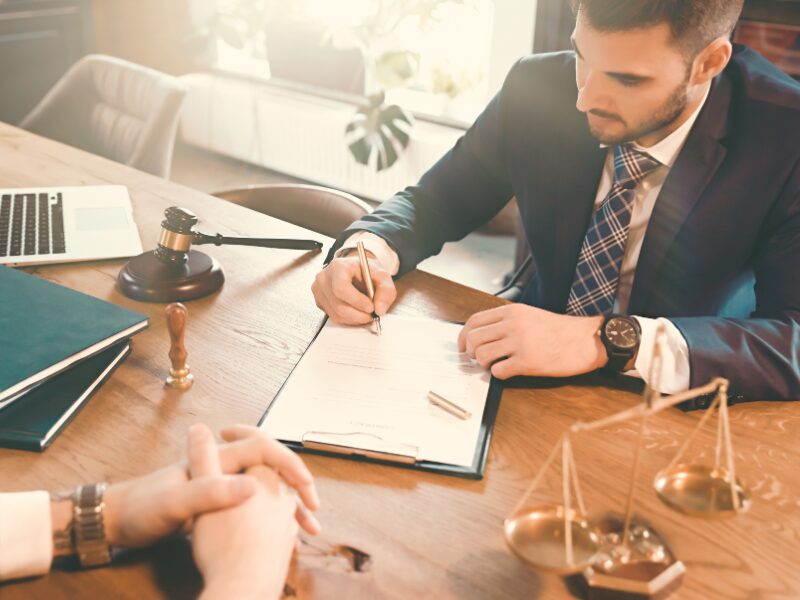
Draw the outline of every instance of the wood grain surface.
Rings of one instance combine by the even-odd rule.
[[[595,375],[567,380],[523,380],[510,383],[504,390],[484,480],[472,481],[403,469],[308,455],[304,458],[317,479],[323,505],[319,515],[324,532],[316,538],[303,537],[284,592],[291,598],[571,598],[581,593],[578,581],[532,571],[515,559],[504,545],[501,524],[560,435],[573,421],[598,418],[639,402],[636,386]],[[115,277],[125,261],[106,261],[26,269],[36,275],[149,315],[151,328],[135,337],[132,354],[44,454],[0,449],[0,491],[59,489],[85,482],[117,480],[142,474],[180,458],[190,424],[203,421],[216,430],[234,423],[256,423],[322,323],[323,315],[315,306],[309,287],[324,254],[254,248],[206,247],[225,269],[226,283],[216,295],[187,303],[189,314],[185,340],[195,384],[188,392],[164,388],[169,365],[169,339],[162,305],[129,300],[115,288]],[[653,419],[645,439],[635,510],[657,528],[689,570],[675,598],[798,598],[800,587],[800,404],[754,402],[730,408],[737,470],[752,493],[753,507],[748,513],[730,520],[706,521],[680,516],[661,504],[652,490],[652,478],[670,459],[701,415],[670,410]],[[0,124],[0,187],[43,186],[117,183],[128,186],[145,249],[154,249],[164,209],[172,205],[186,206],[201,216],[200,231],[243,236],[309,236],[308,232],[93,155]],[[1,599],[122,598],[188,598],[196,596],[201,584],[184,540],[173,540],[147,550],[120,553],[111,567],[80,572],[57,566],[48,576],[0,585]],[[638,424],[628,423],[575,438],[574,446],[585,499],[591,514],[622,510]],[[419,271],[400,279],[397,313],[457,320],[501,302],[490,296]],[[709,461],[714,431],[702,432],[691,453]],[[557,470],[548,479],[551,499],[557,499]]]

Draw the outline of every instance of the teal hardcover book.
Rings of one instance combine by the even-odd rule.
[[[147,318],[143,315],[12,268],[0,266],[0,404],[45,379],[147,327]]]
[[[51,442],[78,413],[89,399],[123,361],[130,351],[130,341],[124,340],[99,353],[36,385],[24,393],[10,406],[0,411],[0,447],[15,448],[24,450],[43,451]]]

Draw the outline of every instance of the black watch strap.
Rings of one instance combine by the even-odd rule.
[[[613,355],[609,353],[608,356],[608,361],[604,368],[609,371],[618,372],[623,371],[628,362],[632,358],[633,354],[628,354],[620,355],[622,354]]]

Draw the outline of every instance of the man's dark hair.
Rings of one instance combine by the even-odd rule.
[[[744,0],[570,0],[576,16],[579,11],[587,20],[591,27],[599,31],[620,31],[648,27],[664,23],[670,27],[673,38],[687,59],[691,60],[714,39],[731,33],[741,13]]]

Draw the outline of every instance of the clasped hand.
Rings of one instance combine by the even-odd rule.
[[[235,586],[241,597],[279,597],[295,542],[298,525],[311,534],[319,533],[320,525],[310,511],[319,509],[319,500],[311,474],[297,455],[252,427],[239,426],[223,430],[221,435],[228,443],[218,447],[206,425],[196,425],[189,431],[188,460],[135,479],[109,485],[105,495],[105,518],[107,538],[112,546],[143,547],[175,533],[192,531],[193,553],[205,583],[206,597],[212,597],[216,588],[222,598]],[[284,482],[296,490],[302,503],[298,502]]]

